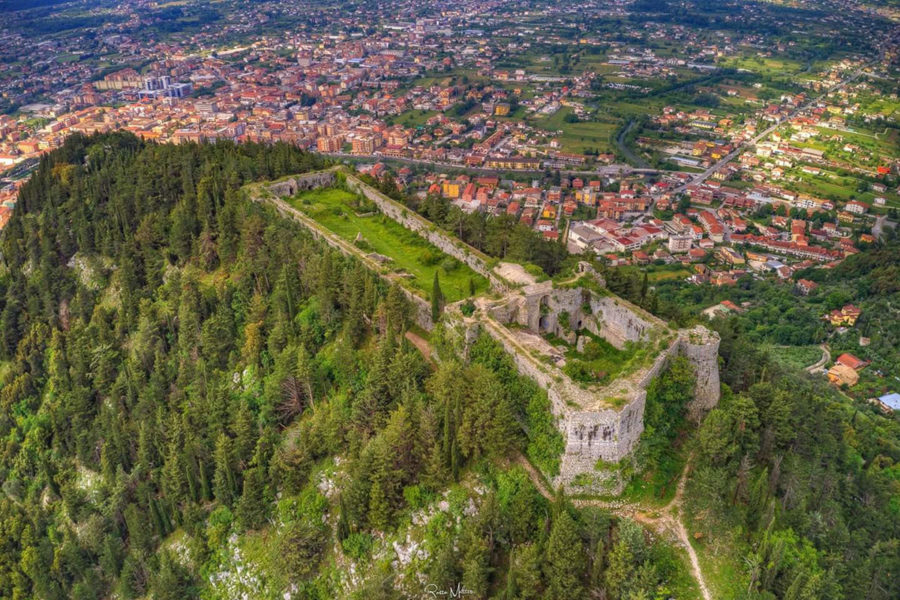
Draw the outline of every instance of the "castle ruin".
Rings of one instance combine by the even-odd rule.
[[[554,286],[553,282],[531,283],[495,299],[484,297],[476,299],[476,312],[468,318],[457,311],[451,313],[450,322],[463,329],[466,339],[471,343],[482,330],[498,341],[513,358],[520,373],[532,379],[547,391],[559,429],[566,442],[559,473],[552,482],[572,493],[620,493],[625,482],[620,480],[614,467],[631,456],[643,430],[643,415],[648,386],[674,356],[684,355],[692,365],[696,378],[694,397],[688,405],[690,418],[699,421],[719,400],[718,335],[701,326],[678,330],[630,303],[609,293],[596,273],[585,273],[568,284]],[[629,343],[641,345],[645,350],[642,359],[608,383],[587,384],[574,381],[561,369],[566,359],[545,337],[558,338],[579,347],[585,338],[584,332],[588,332],[621,349]]]
[[[697,422],[719,401],[718,334],[700,326],[679,330],[608,291],[602,278],[586,263],[581,263],[575,277],[566,283],[538,282],[518,265],[503,263],[489,268],[487,257],[346,172],[344,184],[373,201],[383,213],[489,278],[493,293],[475,299],[475,311],[467,317],[460,309],[462,302],[447,307],[444,319],[447,330],[457,332],[466,350],[482,331],[500,343],[513,359],[520,373],[530,378],[547,391],[558,428],[566,442],[558,473],[552,481],[570,493],[619,494],[625,486],[617,466],[630,459],[644,428],[643,418],[648,386],[674,356],[684,355],[693,367],[696,380],[693,399],[688,404],[689,417]],[[641,346],[640,360],[632,360],[612,381],[593,383],[576,382],[564,372],[565,354],[547,339],[560,339],[568,346],[580,349],[590,333],[619,349]],[[277,198],[336,183],[335,170],[289,178],[267,187]],[[274,205],[285,214],[289,214],[342,252],[355,255],[369,265],[367,258],[357,248],[329,235],[278,198]],[[428,315],[430,307],[427,299],[407,291],[420,325],[429,330],[434,326]]]

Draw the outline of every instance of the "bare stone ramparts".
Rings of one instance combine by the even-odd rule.
[[[552,282],[542,282],[511,292],[499,300],[478,299],[476,315],[465,320],[466,326],[479,328],[498,340],[513,358],[518,370],[547,390],[557,425],[565,441],[565,448],[554,484],[574,493],[620,493],[625,482],[618,476],[617,465],[630,458],[643,431],[643,415],[648,385],[659,375],[674,356],[685,355],[696,373],[695,396],[688,406],[690,417],[697,421],[718,402],[719,378],[717,360],[718,336],[704,328],[673,330],[666,323],[622,299],[578,286],[554,288]],[[535,347],[533,333],[553,335],[574,344],[579,330],[588,330],[622,349],[629,342],[642,344],[651,351],[645,361],[607,384],[582,384],[572,381],[553,361],[553,354]]]

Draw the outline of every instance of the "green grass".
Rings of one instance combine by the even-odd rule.
[[[661,270],[648,272],[648,282],[655,282],[685,279],[691,275],[691,271],[685,268],[681,268],[676,270]]]
[[[814,176],[803,173],[799,169],[793,172],[801,181],[792,183],[786,183],[784,187],[812,195],[816,197],[845,202],[856,198],[870,204],[875,195],[870,192],[860,192],[856,191],[857,180],[853,178],[844,178],[838,177],[833,180],[840,183],[834,183],[819,176]]]
[[[691,573],[691,564],[687,551],[672,543],[659,540],[653,554],[656,561],[679,566],[667,583],[671,593],[661,597],[669,597],[687,600],[700,600],[702,596],[699,586]]]
[[[731,58],[724,61],[723,66],[731,67],[739,69],[745,69],[761,75],[776,78],[782,78],[802,72],[805,68],[804,64],[798,61],[784,58],[774,58],[751,56],[740,58]]]
[[[687,458],[686,446],[682,443],[677,448],[673,447],[662,454],[657,463],[643,472],[632,476],[620,497],[627,502],[639,503],[645,506],[661,508],[669,504],[674,497],[677,490],[677,486]]]
[[[436,111],[416,110],[410,110],[402,113],[391,119],[394,124],[409,128],[423,127],[430,118],[438,114]]]
[[[627,343],[625,348],[621,350],[616,348],[604,339],[585,330],[581,330],[582,334],[587,336],[591,339],[585,344],[584,352],[579,353],[574,347],[570,347],[566,354],[567,362],[563,371],[574,380],[586,383],[604,383],[612,381],[621,373],[633,370],[636,358],[640,360],[643,356],[643,349],[639,344]],[[552,340],[551,343],[557,342],[562,340]]]
[[[746,576],[740,568],[741,557],[728,547],[712,548],[707,539],[697,540],[692,538],[693,532],[689,522],[684,523],[688,531],[689,539],[697,554],[700,568],[713,598],[722,600],[742,597],[746,590],[747,584]]]
[[[768,352],[774,361],[791,369],[800,370],[816,363],[822,356],[822,350],[817,346],[811,345],[809,346],[773,346],[768,348]]]
[[[596,149],[600,152],[613,152],[612,137],[618,128],[618,124],[610,122],[588,121],[569,123],[564,120],[567,115],[573,112],[570,107],[563,107],[553,115],[536,119],[533,124],[549,131],[563,130],[559,138],[564,151],[576,153],[583,153],[588,149]]]
[[[403,280],[428,299],[431,295],[434,273],[438,273],[442,291],[447,301],[454,302],[469,297],[469,278],[475,282],[476,294],[487,291],[488,281],[467,266],[448,256],[416,234],[380,213],[360,215],[352,205],[357,199],[357,195],[341,189],[330,188],[305,192],[290,200],[291,204],[337,235],[353,244],[359,233],[366,243],[357,245],[363,251],[374,252],[392,258],[387,267],[395,272],[405,272],[411,276]]]

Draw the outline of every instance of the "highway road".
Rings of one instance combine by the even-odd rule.
[[[688,186],[701,184],[714,173],[732,161],[748,147],[755,145],[766,138],[776,129],[786,121],[792,119],[800,113],[816,103],[822,98],[856,80],[863,73],[861,68],[850,77],[829,88],[826,92],[810,100],[793,111],[786,117],[778,121],[751,139],[742,143],[734,150],[706,170],[694,177],[688,182],[669,192],[677,195],[685,190]]]
[[[383,156],[379,154],[356,154],[341,152],[322,153],[330,157],[361,160],[382,161],[386,162],[393,161],[415,164],[420,164],[449,169],[480,172],[496,174],[505,172],[516,173],[544,174],[545,170],[523,169],[500,169],[484,167],[475,167],[457,163],[453,163],[405,157]],[[576,170],[562,169],[558,172],[564,175],[568,175],[588,177],[607,176],[621,176],[634,174],[643,175],[653,175],[665,173],[674,173],[674,171],[662,171],[655,169],[634,168],[630,165],[620,164],[600,166],[592,170]]]

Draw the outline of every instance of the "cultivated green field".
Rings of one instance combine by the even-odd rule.
[[[564,120],[567,114],[572,112],[571,108],[563,107],[553,115],[536,119],[533,124],[538,127],[551,131],[561,130],[563,132],[559,137],[564,151],[576,153],[583,153],[588,149],[595,149],[602,153],[613,151],[612,137],[618,128],[617,123],[607,122],[589,121],[569,123]]]
[[[477,294],[488,289],[488,281],[467,266],[448,256],[419,236],[378,212],[359,214],[353,205],[357,199],[356,195],[345,190],[332,188],[305,192],[290,200],[291,204],[331,231],[353,244],[359,233],[365,241],[356,245],[363,251],[375,252],[393,259],[386,265],[395,271],[408,273],[407,282],[426,297],[430,297],[435,272],[437,272],[443,294],[449,303],[469,297],[469,279],[474,281]]]
[[[768,349],[770,356],[778,363],[787,366],[792,369],[800,370],[814,364],[822,358],[822,349],[815,345],[809,346],[773,346]]]
[[[437,111],[415,110],[408,110],[390,119],[392,123],[409,128],[416,128],[425,125],[428,120],[429,119],[437,114]]]

